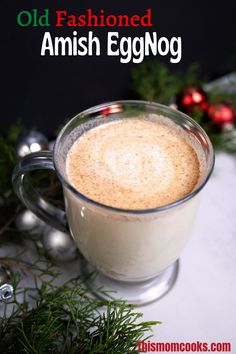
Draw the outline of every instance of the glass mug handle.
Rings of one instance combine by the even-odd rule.
[[[29,172],[42,169],[55,170],[53,162],[53,157],[52,152],[48,151],[39,151],[41,152],[32,153],[26,156],[19,161],[15,168],[13,173],[12,180],[13,186],[16,193],[26,207],[29,209],[41,219],[55,228],[63,232],[67,232],[68,234],[68,229],[66,219],[66,212],[50,204],[43,199],[38,192],[34,189],[29,180],[27,176]]]

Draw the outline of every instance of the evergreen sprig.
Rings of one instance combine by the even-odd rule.
[[[152,327],[158,323],[157,321],[143,322],[138,321],[143,314],[135,312],[134,307],[129,305],[123,301],[109,301],[96,299],[91,296],[89,291],[82,279],[72,279],[61,287],[55,286],[53,281],[48,281],[42,284],[39,288],[34,288],[38,291],[34,296],[35,303],[32,309],[27,300],[22,303],[18,302],[16,297],[12,303],[2,305],[6,307],[12,305],[12,312],[10,316],[4,315],[0,320],[0,352],[8,354],[12,353],[38,353],[42,354],[51,353],[62,353],[69,354],[76,353],[89,354],[110,353],[114,354],[129,353],[138,353],[137,348],[138,341],[143,340],[147,340],[150,336]],[[27,299],[26,295],[31,296],[32,288],[24,289],[21,290]],[[20,291],[18,288],[18,295]]]
[[[168,104],[172,101],[176,94],[180,91],[185,87],[191,84],[202,84],[198,76],[198,65],[195,63],[193,64],[186,70],[185,75],[179,74],[181,73],[171,71],[168,66],[162,63],[155,61],[147,61],[131,71],[131,77],[134,90],[137,95],[142,99],[149,101],[158,102],[164,104]]]

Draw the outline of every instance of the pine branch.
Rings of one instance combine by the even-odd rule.
[[[131,73],[132,85],[136,93],[140,98],[148,101],[152,101],[164,104],[169,104],[171,100],[175,97],[175,95],[185,87],[191,84],[201,84],[201,83],[198,77],[198,64],[192,64],[186,71],[185,75],[181,75],[180,73],[176,72],[172,72],[166,65],[161,63],[157,61],[147,61],[139,66],[138,68],[134,68]]]
[[[149,338],[153,326],[160,323],[156,321],[146,322],[137,322],[143,314],[135,312],[134,306],[129,306],[123,301],[108,301],[95,299],[90,295],[89,290],[81,279],[74,279],[60,287],[56,286],[51,282],[43,282],[38,290],[38,294],[35,298],[35,304],[33,308],[30,308],[27,302],[22,305],[15,300],[12,304],[14,307],[10,317],[3,316],[0,322],[0,352],[5,353],[85,353],[137,353],[137,342]],[[32,292],[32,289],[21,289],[23,293]]]

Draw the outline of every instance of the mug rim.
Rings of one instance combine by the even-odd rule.
[[[100,104],[87,109],[77,114],[68,121],[63,127],[57,137],[54,145],[53,152],[53,161],[54,167],[58,177],[62,184],[64,186],[68,189],[77,197],[92,205],[114,212],[121,213],[137,215],[141,215],[157,213],[171,209],[184,203],[191,199],[201,191],[206,184],[210,177],[214,168],[215,160],[215,155],[213,147],[211,142],[207,134],[204,130],[195,120],[184,113],[165,105],[150,101],[138,100],[119,100],[117,101],[111,101]],[[119,208],[103,204],[92,199],[86,196],[80,192],[74,187],[70,183],[61,173],[59,167],[57,166],[56,159],[54,158],[57,153],[58,146],[61,138],[66,130],[72,122],[80,117],[93,113],[97,111],[108,107],[117,104],[130,104],[145,105],[150,107],[168,110],[183,117],[186,120],[192,124],[200,131],[204,138],[207,142],[209,149],[209,155],[210,165],[208,171],[206,175],[203,179],[199,186],[190,193],[183,197],[173,202],[155,208],[147,209],[127,209]]]

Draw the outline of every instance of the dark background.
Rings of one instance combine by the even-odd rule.
[[[183,45],[181,62],[177,64],[169,64],[173,70],[184,71],[193,62],[199,62],[202,75],[206,75],[211,79],[216,78],[235,69],[236,55],[235,21],[236,15],[236,1],[188,1],[184,0],[172,1],[165,0],[141,1],[130,0],[108,1],[23,1],[16,1],[2,0],[1,5],[1,70],[2,94],[1,127],[3,134],[11,124],[19,119],[28,127],[36,127],[50,136],[55,128],[66,119],[91,106],[107,101],[119,99],[136,98],[131,86],[130,77],[130,68],[136,64],[120,64],[118,57],[107,57],[105,54],[99,57],[41,57],[40,52],[43,35],[46,30],[50,31],[51,35],[72,36],[73,29],[48,27],[20,27],[16,22],[16,16],[21,11],[36,8],[40,11],[49,7],[51,23],[53,26],[53,13],[57,10],[65,10],[79,16],[88,8],[92,8],[95,12],[103,8],[107,14],[138,14],[143,15],[147,8],[151,8],[153,27],[146,30],[157,31],[158,35],[170,38],[174,36],[181,36]],[[145,29],[131,29],[124,28],[119,30],[121,35],[142,35]],[[91,29],[101,39],[106,37],[107,29]],[[86,35],[88,29],[77,28],[78,35]],[[169,63],[169,56],[161,60],[165,63]]]

